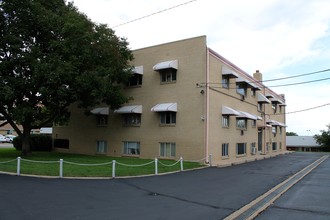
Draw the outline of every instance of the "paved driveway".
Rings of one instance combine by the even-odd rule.
[[[225,168],[208,168],[200,170],[184,172],[168,175],[138,178],[106,180],[46,179],[0,175],[0,220],[13,219],[133,219],[221,219],[253,200],[301,169],[321,157],[319,154],[295,153]],[[321,203],[318,205],[328,207],[329,199],[327,204]],[[328,158],[325,167],[330,167]]]

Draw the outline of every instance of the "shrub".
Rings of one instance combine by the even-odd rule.
[[[38,134],[31,134],[30,141],[30,147],[31,151],[51,151],[52,149],[52,139],[50,135]],[[13,145],[16,149],[17,150],[21,151],[22,149],[22,141],[21,137],[15,137],[13,141]]]

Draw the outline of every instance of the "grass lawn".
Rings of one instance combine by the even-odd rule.
[[[21,164],[20,173],[23,174],[44,175],[49,176],[59,176],[59,160],[64,159],[63,168],[63,177],[112,177],[112,160],[116,160],[116,176],[134,176],[150,174],[155,174],[155,165],[154,160],[146,159],[102,156],[93,156],[52,152],[34,152],[27,157],[21,156],[21,152],[17,151],[13,148],[0,148],[0,171],[17,173],[17,157],[22,157]],[[180,162],[173,166],[168,166],[173,164],[177,161],[171,160],[159,160],[158,167],[158,173],[162,173],[180,170]],[[183,162],[183,169],[185,170],[204,166],[195,162]],[[71,163],[83,164],[85,165],[81,165],[71,164]],[[151,164],[142,166],[138,166],[149,163]],[[85,164],[90,164],[87,167]],[[98,165],[96,166],[90,166],[91,165]]]

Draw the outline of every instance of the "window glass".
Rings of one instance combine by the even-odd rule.
[[[100,141],[97,141],[96,149],[96,153],[103,154],[107,152],[107,142],[103,140],[98,140]]]
[[[272,144],[272,150],[275,151],[277,150],[277,144],[278,143],[274,142]]]
[[[222,126],[225,127],[229,127],[229,116],[228,115],[224,115],[223,117],[222,115]]]
[[[108,123],[108,116],[104,115],[96,115],[97,121],[97,126],[106,126]]]
[[[160,115],[160,123],[165,125],[166,124],[176,124],[176,112],[161,112]]]
[[[128,83],[127,81],[127,86],[130,87],[138,86],[142,85],[142,76],[144,75],[138,74],[133,74],[129,79]]]
[[[227,88],[228,90],[229,86],[229,77],[223,76],[222,77],[222,86],[223,88]]]
[[[246,144],[244,143],[237,143],[237,148],[236,146],[237,150],[237,155],[242,155],[246,154]]]
[[[177,75],[176,71],[178,70],[170,68],[168,69],[164,69],[160,71],[161,77],[161,81],[162,83],[171,82],[175,82],[177,78],[176,73]]]
[[[246,96],[246,92],[247,88],[245,84],[242,83],[238,83],[237,86],[237,93],[242,94],[240,95]]]
[[[141,114],[137,114],[131,113],[133,114],[124,114],[124,125],[127,126],[137,126],[141,124]]]
[[[133,155],[139,155],[140,153],[140,143],[138,142],[123,142],[123,152],[124,154]]]
[[[229,143],[223,143],[222,146],[222,155],[223,157],[227,157],[229,154],[228,153]]]
[[[160,143],[160,156],[163,157],[175,157],[176,151],[176,144],[174,143]]]
[[[237,121],[236,125],[237,123],[237,128],[242,129],[246,129],[246,119],[237,119],[236,123]]]

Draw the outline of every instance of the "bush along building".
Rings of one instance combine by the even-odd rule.
[[[108,106],[102,105],[90,110],[91,115],[87,117],[83,110],[72,107],[70,122],[65,126],[54,126],[53,131],[54,145],[57,150],[65,152],[88,154],[102,154],[112,156],[127,156],[143,158],[161,158],[178,159],[182,156],[184,160],[209,162],[210,154],[214,165],[218,165],[242,162],[286,152],[285,133],[285,96],[277,94],[262,83],[262,74],[258,71],[251,76],[229,61],[208,47],[206,43],[206,36],[193,38],[135,50],[134,73],[124,90],[127,96],[132,96],[133,100],[116,110],[111,110]]]

